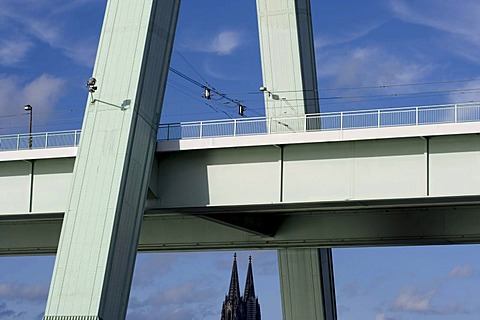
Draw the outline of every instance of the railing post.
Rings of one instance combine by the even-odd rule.
[[[45,133],[45,148],[44,146],[45,149],[48,148],[48,133],[49,132]]]
[[[270,134],[271,128],[270,129],[271,125],[271,117],[267,117],[266,120],[267,118],[267,133]]]
[[[454,106],[454,123],[457,123],[458,121],[458,106],[456,103]]]
[[[202,138],[203,122],[201,121],[200,121],[199,134],[199,138]]]
[[[237,119],[233,119],[234,121],[233,135],[235,138],[236,134],[237,124]]]
[[[377,112],[377,127],[380,128],[381,124],[381,116],[380,109],[378,109]]]
[[[416,119],[415,122],[418,127],[419,121],[419,109],[417,106],[415,109],[415,115]]]
[[[305,114],[304,117],[304,132],[307,132],[307,114]]]
[[[344,113],[342,112],[340,112],[340,130],[343,130],[343,123]]]
[[[20,134],[18,134],[17,137],[17,146],[16,150],[20,150]]]
[[[79,131],[75,130],[74,133],[74,143],[73,147],[77,146],[78,142],[77,141],[77,132]]]
[[[167,131],[166,140],[169,141],[170,139],[170,124],[167,124]]]

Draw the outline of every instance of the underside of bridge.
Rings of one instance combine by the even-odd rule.
[[[138,250],[142,252],[193,251],[236,249],[277,249],[279,257],[280,280],[282,291],[283,312],[288,319],[302,317],[310,319],[335,319],[335,300],[331,248],[339,247],[453,244],[480,243],[479,220],[480,196],[463,196],[408,200],[356,201],[349,203],[342,202],[237,206],[167,209],[148,207],[144,215]],[[38,214],[0,215],[0,255],[56,254],[64,217],[64,213]],[[313,291],[320,294],[308,309],[305,305]]]
[[[167,209],[147,207],[143,219],[138,252],[194,251],[246,249],[323,248],[379,246],[432,245],[461,244],[480,244],[479,216],[480,204],[480,196],[463,196],[394,201],[377,200],[347,203],[333,202],[256,206],[237,206],[201,208]],[[0,215],[0,255],[32,255],[56,253],[65,213],[41,213],[37,214]]]

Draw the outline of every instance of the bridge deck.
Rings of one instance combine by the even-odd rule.
[[[139,249],[143,251],[224,249],[229,248],[276,248],[295,247],[434,244],[479,243],[480,176],[471,173],[477,171],[480,163],[480,122],[401,127],[373,128],[251,136],[223,137],[158,142]],[[76,154],[76,147],[10,151],[0,153],[0,254],[50,254],[55,252]]]

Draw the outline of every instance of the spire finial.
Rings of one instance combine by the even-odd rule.
[[[249,262],[250,264],[252,260],[252,256],[250,254],[249,258]]]
[[[234,260],[236,260],[237,256],[236,251],[234,254]]]

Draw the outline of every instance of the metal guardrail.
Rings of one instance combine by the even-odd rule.
[[[409,126],[480,121],[480,102],[471,103],[395,108],[372,110],[352,111],[312,114],[298,116],[265,118],[267,117],[187,122],[171,124],[163,124],[159,126],[158,139],[163,140],[198,139],[204,138],[282,133],[295,132],[322,131],[344,130],[370,128]]]
[[[269,118],[263,117],[189,122],[160,125],[157,138],[161,141],[167,140],[196,139],[216,137],[255,135],[296,132],[347,130],[354,129],[411,126],[434,124],[471,122],[480,121],[480,102],[470,103],[383,109],[313,114],[309,114],[296,117],[279,117]],[[67,147],[74,147],[79,145],[81,130],[76,130],[66,131],[37,133],[0,136],[0,151],[5,151]]]
[[[67,147],[74,147],[79,145],[81,130],[73,130],[71,131],[48,132],[27,134],[9,135],[0,136],[0,151],[10,151],[19,150],[38,149]]]

